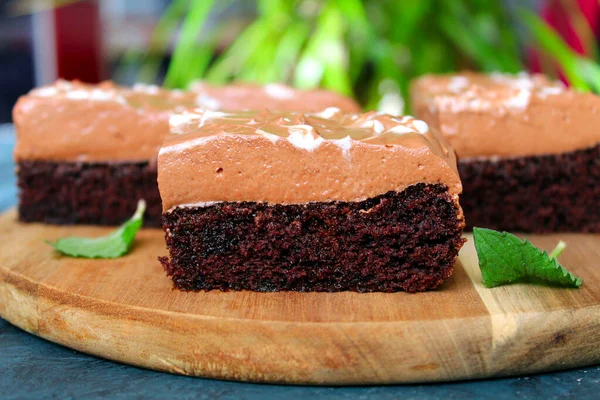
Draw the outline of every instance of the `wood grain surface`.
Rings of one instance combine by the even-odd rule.
[[[471,237],[462,251],[453,276],[437,291],[416,294],[296,293],[209,292],[187,293],[174,290],[156,258],[166,254],[162,230],[141,230],[131,254],[117,260],[87,260],[62,257],[42,241],[71,235],[94,236],[105,234],[110,229],[94,227],[63,227],[17,223],[14,210],[0,215],[0,316],[26,331],[77,350],[133,365],[181,374],[236,380],[318,384],[364,384],[439,381],[511,375],[588,365],[600,362],[600,236],[576,234],[529,236],[533,243],[550,250],[560,238],[569,244],[560,261],[585,280],[581,289],[566,289],[520,284],[490,289],[483,288]]]

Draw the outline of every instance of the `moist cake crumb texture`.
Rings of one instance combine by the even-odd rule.
[[[475,226],[507,231],[547,233],[552,232],[581,232],[600,233],[600,144],[593,148],[555,155],[524,157],[509,159],[460,161],[459,170],[463,184],[463,191],[460,202],[464,210],[468,229]]]
[[[144,226],[161,227],[161,201],[156,181],[156,167],[144,162],[112,164],[40,161],[22,161],[17,164],[18,171],[17,180],[19,191],[19,220],[25,222],[39,222],[55,224],[78,224],[119,225],[132,216],[136,208],[135,199],[146,199],[147,208],[144,217]]]
[[[443,185],[416,184],[399,193],[391,192],[360,202],[341,202],[311,203],[300,205],[282,205],[251,202],[233,203],[227,202],[205,207],[180,207],[164,215],[163,226],[171,258],[162,257],[160,261],[177,288],[184,290],[232,290],[275,291],[283,290],[302,291],[325,291],[392,292],[401,290],[413,292],[436,288],[452,273],[454,261],[464,241],[461,237],[463,222],[455,203]]]

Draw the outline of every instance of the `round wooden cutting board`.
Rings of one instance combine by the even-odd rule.
[[[437,291],[416,294],[296,293],[209,292],[187,293],[174,290],[156,258],[166,254],[162,231],[149,229],[139,232],[134,248],[128,256],[114,260],[84,260],[60,256],[43,241],[71,235],[92,236],[105,234],[110,229],[94,227],[63,227],[17,223],[15,211],[0,215],[0,316],[22,329],[65,346],[101,357],[148,368],[182,374],[234,380],[320,384],[369,384],[453,380],[509,375],[567,368],[600,362],[600,235],[568,234],[530,237],[534,244],[550,250],[561,237],[569,245],[560,261],[585,280],[581,289],[564,289],[521,284],[489,289],[483,288],[471,237],[462,251],[453,276]]]

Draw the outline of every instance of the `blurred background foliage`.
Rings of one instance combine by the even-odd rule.
[[[554,77],[561,76],[569,85],[581,91],[600,93],[600,59],[598,51],[598,44],[595,38],[595,34],[577,7],[569,7],[570,12],[569,19],[577,34],[578,39],[583,42],[583,54],[579,54],[571,48],[556,31],[538,16],[525,10],[521,10],[520,15],[521,20],[527,27],[533,38],[533,43],[547,59],[542,64],[542,72]]]
[[[508,8],[505,0],[257,0],[249,5],[252,18],[242,21],[238,19],[225,19],[216,24],[209,23],[235,3],[231,0],[173,0],[158,22],[146,51],[133,51],[126,53],[116,74],[136,66],[136,80],[151,83],[161,81],[160,68],[165,53],[177,31],[177,38],[164,80],[164,85],[171,88],[185,88],[194,80],[203,79],[216,84],[238,81],[263,83],[280,81],[302,88],[321,87],[355,97],[367,108],[395,112],[403,107],[410,79],[426,73],[440,73],[468,69],[486,71],[516,72],[527,69],[528,49],[539,47],[542,70],[552,76],[562,76],[577,89],[600,92],[600,70],[593,32],[577,6],[571,7],[575,0],[560,1],[581,38],[587,38],[585,54],[577,53],[541,18],[529,9],[520,8],[519,2]]]

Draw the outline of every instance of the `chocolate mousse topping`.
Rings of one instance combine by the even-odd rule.
[[[244,110],[259,110],[266,109],[295,112],[318,112],[330,107],[337,107],[343,111],[356,113],[361,111],[360,106],[352,99],[330,91],[316,89],[310,90],[299,90],[280,83],[272,83],[262,86],[246,83],[238,83],[225,86],[216,86],[203,82],[197,82],[191,85],[191,90],[197,93],[198,107],[211,110],[225,110],[229,111]]]
[[[554,154],[593,147],[600,141],[600,97],[587,93],[581,93],[569,90],[560,82],[550,80],[543,75],[522,73],[515,75],[493,73],[489,75],[467,72],[454,75],[426,75],[414,81],[411,88],[412,105],[416,116],[437,127],[451,144],[461,158],[515,157],[533,155]]]
[[[166,90],[153,85],[136,84],[131,89],[106,82],[96,85],[60,80],[52,85],[32,90],[29,94],[20,98],[12,112],[17,134],[17,142],[14,154],[16,160],[82,161],[86,162],[113,161],[129,162],[154,161],[164,138],[168,131],[168,120],[171,113],[194,107],[229,109],[261,109],[265,107],[284,110],[293,108],[299,111],[322,110],[330,106],[336,106],[348,111],[355,111],[359,108],[353,100],[325,91],[297,91],[286,86],[273,84],[264,87],[244,84],[220,87],[200,85],[193,91]]]
[[[435,130],[430,130],[425,122],[409,117],[394,117],[373,112],[362,114],[346,114],[335,108],[329,108],[321,112],[309,114],[272,112],[268,111],[229,113],[196,109],[173,115],[170,120],[171,130],[160,151],[158,162],[158,181],[165,212],[176,206],[202,206],[224,201],[234,202],[247,201],[287,204],[333,201],[359,201],[392,191],[400,191],[416,183],[444,184],[457,203],[462,187],[457,171],[454,152]]]
[[[108,82],[95,85],[60,80],[52,85],[32,90],[29,94],[20,98],[13,111],[13,118],[16,127],[17,139],[14,155],[16,160],[87,161],[143,161],[154,160],[164,137],[168,131],[168,119],[171,111],[195,106],[196,95],[188,92],[163,90],[156,86],[144,85],[137,85],[132,88],[121,87]]]

